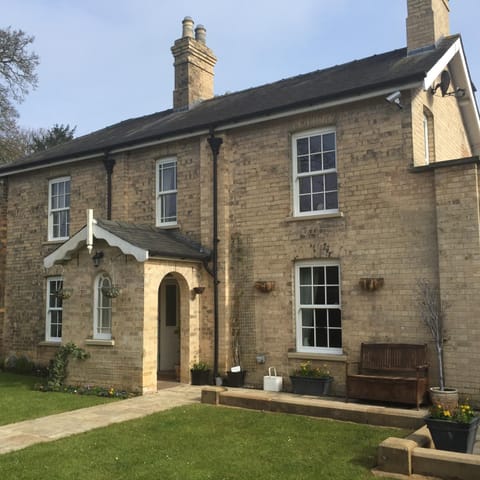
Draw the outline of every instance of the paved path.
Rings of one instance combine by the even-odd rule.
[[[164,388],[155,393],[145,395],[133,398],[49,416],[6,425],[0,427],[0,454],[22,449],[36,443],[52,441],[65,437],[112,424],[143,417],[153,413],[179,406],[201,402],[201,387],[177,383],[168,388]]]

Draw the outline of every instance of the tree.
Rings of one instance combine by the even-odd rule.
[[[42,151],[59,144],[64,143],[73,139],[76,127],[71,128],[68,124],[64,125],[55,124],[53,127],[47,130],[41,129],[37,133],[33,133],[31,146],[33,151]]]
[[[444,362],[443,353],[443,349],[446,339],[444,325],[448,304],[442,300],[439,287],[435,286],[427,280],[423,279],[418,280],[418,298],[420,306],[420,311],[422,319],[429,330],[432,336],[435,346],[439,369],[439,384],[441,392],[445,390]]]
[[[14,160],[28,155],[32,153],[32,141],[33,131],[28,129],[23,128],[16,126],[10,128],[6,131],[0,133],[0,164],[8,163]]]
[[[30,88],[35,88],[37,84],[37,77],[35,70],[39,63],[38,55],[28,49],[34,38],[21,30],[14,30],[9,27],[0,31],[0,160],[5,161],[13,160],[18,151],[22,149],[22,135],[17,123],[18,113],[14,105],[23,101]],[[19,144],[14,143],[17,139],[21,140]]]

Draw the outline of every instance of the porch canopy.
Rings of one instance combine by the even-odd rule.
[[[151,258],[163,258],[207,262],[210,258],[210,251],[176,231],[163,229],[146,225],[140,225],[116,221],[97,219],[92,219],[91,224],[86,225],[68,240],[44,258],[44,267],[49,268],[56,264],[61,264],[71,260],[73,254],[81,248],[89,245],[89,237],[91,233],[94,239],[105,240],[111,247],[117,247],[126,255],[131,255],[139,262],[144,262]]]

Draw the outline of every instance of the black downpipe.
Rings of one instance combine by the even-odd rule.
[[[111,220],[112,214],[112,177],[113,171],[115,164],[115,159],[106,154],[103,161],[107,174],[107,220]]]
[[[223,143],[223,139],[219,137],[215,137],[213,131],[208,139],[208,140],[213,156],[213,239],[212,268],[214,287],[213,295],[214,297],[214,363],[213,367],[214,379],[218,374],[219,340],[219,329],[218,306],[218,286],[219,282],[218,277],[218,245],[219,241],[218,234],[218,186],[217,163],[220,147]]]

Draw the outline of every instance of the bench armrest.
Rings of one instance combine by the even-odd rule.
[[[428,368],[428,364],[423,364],[425,365],[418,365],[416,368],[416,374],[417,380],[421,378],[425,378],[427,376]]]
[[[428,370],[429,365],[427,364],[422,364],[424,365],[420,365],[416,366],[416,370],[419,371],[424,371]]]

